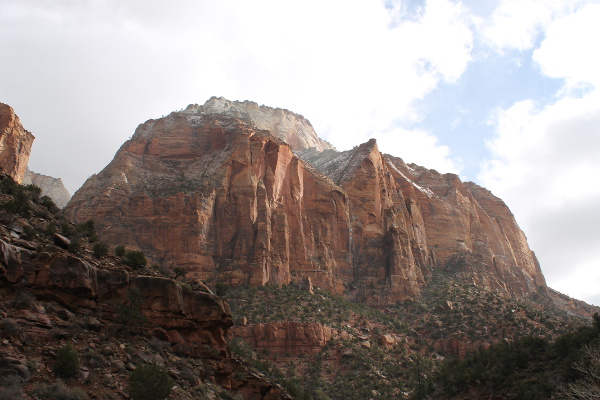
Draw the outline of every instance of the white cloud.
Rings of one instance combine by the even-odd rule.
[[[464,7],[449,0],[428,0],[417,18],[399,19],[378,0],[346,1],[338,0],[326,1],[309,0],[293,2],[232,0],[215,2],[178,1],[171,4],[155,1],[52,2],[7,0],[0,4],[0,41],[4,58],[16,61],[0,64],[0,74],[11,77],[11,82],[0,82],[5,101],[14,107],[24,123],[37,137],[32,156],[32,167],[40,172],[62,177],[72,190],[108,162],[120,144],[131,134],[137,124],[193,103],[201,103],[213,95],[286,108],[304,115],[311,121],[319,133],[342,150],[364,141],[375,132],[384,132],[396,126],[398,121],[417,121],[420,117],[412,107],[414,101],[423,97],[441,82],[453,82],[465,72],[473,42],[470,17]],[[58,159],[54,156],[71,146],[79,148]]]
[[[543,34],[549,24],[555,19],[569,14],[578,7],[593,0],[501,0],[490,19],[481,24],[482,36],[490,45],[501,51],[508,50],[527,50],[534,47],[539,36]]]
[[[386,153],[402,157],[406,163],[413,163],[445,173],[449,172],[459,174],[462,168],[461,162],[459,159],[452,157],[450,149],[448,146],[441,145],[436,137],[429,132],[418,129],[409,130],[401,128],[397,128],[383,133],[377,134],[377,141],[380,151]]]
[[[549,26],[545,33],[545,39],[533,55],[534,60],[539,64],[544,74],[550,77],[565,79],[570,87],[585,84],[600,86],[600,58],[595,50],[600,33],[600,3],[586,5],[572,14],[556,20]]]
[[[596,301],[600,296],[597,250],[600,246],[600,185],[596,184],[600,172],[600,73],[599,62],[591,55],[592,41],[599,33],[596,26],[600,12],[600,4],[591,4],[553,20],[546,26],[545,37],[533,56],[543,72],[551,77],[564,79],[565,85],[551,104],[541,105],[532,100],[521,101],[504,110],[499,110],[494,120],[497,136],[488,144],[493,156],[485,165],[479,177],[483,184],[505,200],[528,236],[531,247],[536,251],[550,286],[576,297]],[[571,89],[581,86],[588,88],[583,94]]]
[[[519,102],[508,109],[499,112],[497,118],[497,136],[489,145],[494,158],[486,164],[478,178],[482,184],[507,202],[529,240],[530,246],[537,254],[549,285],[559,290],[580,298],[588,296],[589,288],[574,286],[570,283],[588,279],[596,273],[588,267],[598,268],[597,250],[600,246],[600,185],[596,184],[600,171],[600,93],[596,91],[581,98],[570,97],[561,99],[541,109],[537,109],[532,101]],[[576,272],[578,278],[564,278]],[[595,286],[596,293],[600,292],[597,280]]]

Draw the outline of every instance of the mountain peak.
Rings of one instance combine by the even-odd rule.
[[[250,101],[231,101],[221,97],[212,97],[201,106],[197,104],[190,105],[182,112],[189,115],[222,115],[249,121],[259,129],[269,131],[275,136],[288,143],[294,152],[314,148],[319,151],[334,148],[331,144],[319,138],[310,122],[303,116],[281,108],[273,108]]]

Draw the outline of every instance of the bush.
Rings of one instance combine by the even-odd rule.
[[[127,265],[135,269],[140,269],[144,267],[147,263],[144,253],[141,251],[126,251],[123,262]]]
[[[186,269],[182,267],[176,267],[172,269],[175,274],[175,279],[177,279],[179,277],[183,277],[188,273],[187,269]]]
[[[162,400],[167,398],[171,392],[172,382],[166,369],[160,366],[152,364],[138,365],[128,378],[128,390],[129,394],[133,400]]]
[[[120,303],[117,307],[117,315],[116,322],[121,324],[122,328],[129,325],[135,327],[143,325],[146,321],[146,319],[140,311],[140,306],[142,302],[142,295],[138,288],[128,289],[127,296],[128,304]]]
[[[41,399],[46,400],[84,400],[88,398],[81,388],[70,388],[66,387],[62,381],[58,380],[56,383],[47,385],[39,385],[33,390],[33,394]]]
[[[68,250],[72,253],[74,254],[78,254],[81,252],[82,248],[81,243],[79,239],[76,238],[71,240],[68,246]]]
[[[97,234],[94,220],[89,220],[79,225],[78,224],[76,228],[79,233],[85,237],[91,242],[95,242],[97,239]]]
[[[120,246],[116,246],[114,251],[116,256],[121,257],[125,255],[126,251],[125,246],[123,245],[118,245]]]
[[[40,200],[40,204],[48,209],[48,210],[52,212],[56,212],[58,209],[58,208],[54,202],[49,196],[45,195],[43,196],[42,196]]]
[[[92,249],[94,257],[99,259],[108,255],[109,249],[107,245],[105,243],[101,242],[96,242],[98,243],[95,243]]]
[[[71,377],[75,375],[79,372],[79,360],[77,352],[75,348],[70,344],[68,344],[60,348],[57,352],[54,369],[55,374],[61,378],[67,378]]]

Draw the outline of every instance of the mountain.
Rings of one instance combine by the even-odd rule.
[[[3,103],[0,103],[0,167],[15,180],[20,183],[24,178],[33,142],[35,138],[31,133],[23,128],[19,118],[11,107]]]
[[[434,269],[448,269],[461,273],[464,279],[507,296],[546,293],[546,284],[536,259],[508,207],[488,191],[472,183],[462,183],[457,176],[406,164],[400,159],[380,152],[374,139],[345,152],[337,152],[318,138],[309,122],[302,117],[284,110],[214,98],[202,106],[191,105],[186,110],[140,124],[132,138],[122,146],[111,163],[102,171],[88,179],[64,210],[74,221],[96,220],[100,236],[110,243],[136,247],[149,254],[156,263],[181,266],[208,284],[285,284],[309,279],[317,287],[374,305],[383,306],[418,296]]]
[[[41,188],[41,196],[49,196],[59,208],[64,208],[70,199],[71,196],[65,187],[61,179],[33,172],[27,168],[22,183],[25,184],[33,184]]]
[[[275,121],[273,115],[285,116],[287,140],[306,136],[310,123],[288,111],[213,98],[204,107],[196,106],[141,125],[107,168],[87,181],[65,210],[79,221],[75,225],[35,186],[18,184],[4,172],[0,177],[0,397],[37,399],[136,398],[130,383],[145,390],[161,381],[174,399],[275,399],[508,398],[553,399],[562,385],[587,383],[577,369],[599,336],[600,318],[593,307],[548,288],[524,236],[506,205],[485,189],[450,174],[441,174],[380,152],[374,139],[345,152],[304,146],[294,148],[252,121]],[[159,377],[141,373],[149,363],[158,366]],[[150,398],[166,399],[155,390]]]

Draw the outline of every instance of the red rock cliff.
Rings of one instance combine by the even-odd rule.
[[[18,117],[10,106],[0,103],[0,167],[16,181],[20,184],[24,177],[28,162],[34,137],[31,133],[24,129]]]
[[[112,243],[124,243],[137,246],[158,260],[174,261],[178,266],[187,268],[204,280],[241,284],[288,283],[297,276],[309,276],[315,284],[338,293],[343,292],[343,283],[352,279],[348,201],[344,191],[296,157],[287,144],[237,118],[183,112],[141,125],[131,140],[124,144],[112,162],[105,170],[89,179],[68,204],[66,212],[77,221],[94,218],[103,237]]]
[[[250,103],[240,112],[240,103],[231,104],[223,99],[212,99],[204,106],[190,106],[184,111],[142,124],[104,170],[90,178],[74,196],[65,211],[78,222],[94,218],[101,234],[111,244],[127,244],[141,248],[157,262],[184,267],[203,280],[236,284],[285,283],[307,277],[319,287],[377,305],[387,305],[419,294],[433,267],[453,269],[475,283],[509,295],[522,295],[543,290],[545,283],[537,262],[508,208],[500,200],[476,185],[462,183],[457,176],[406,165],[401,159],[382,155],[373,140],[346,152],[300,146],[296,148],[301,160],[281,138],[292,141],[306,136],[304,119],[286,111],[286,134],[278,137],[258,128],[256,121],[272,121],[273,110]],[[263,125],[277,131],[272,123]]]

